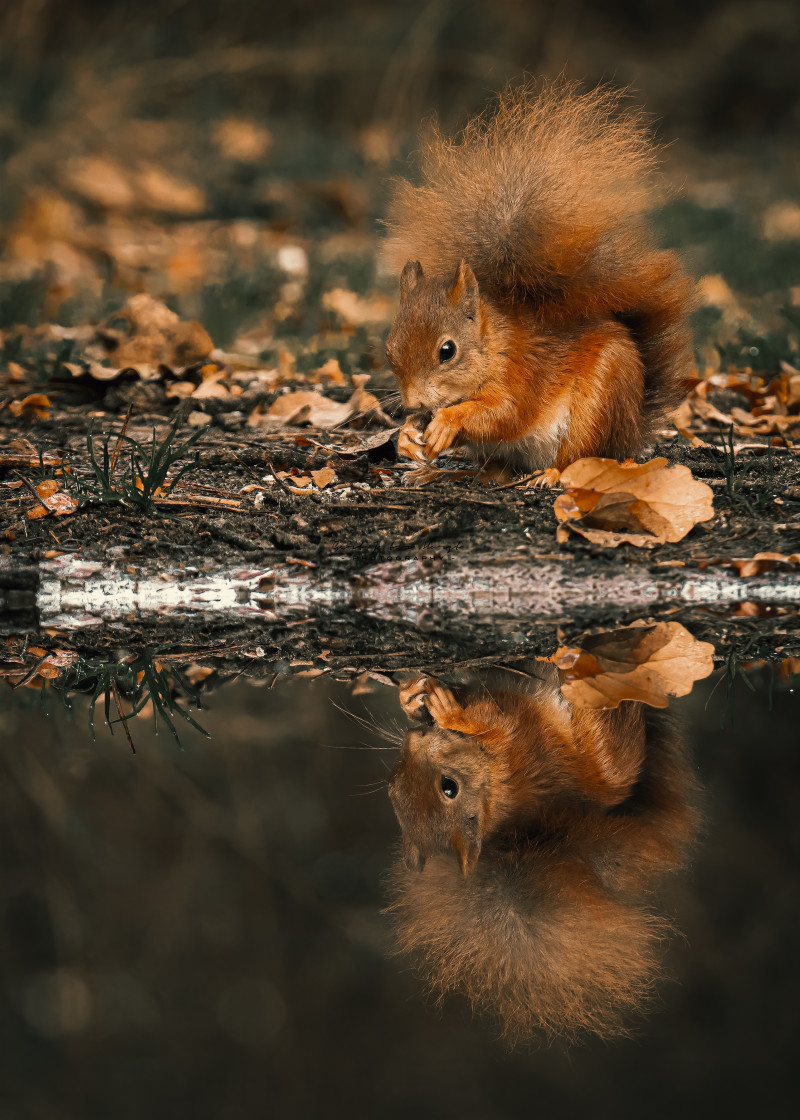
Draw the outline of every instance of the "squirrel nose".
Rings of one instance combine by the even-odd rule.
[[[411,390],[406,390],[401,392],[404,408],[408,411],[414,411],[419,409],[423,403],[418,392]]]

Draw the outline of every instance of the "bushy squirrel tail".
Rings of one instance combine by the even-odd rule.
[[[500,1019],[504,1036],[513,1043],[535,1035],[572,1038],[588,1031],[606,1037],[624,1034],[629,1013],[643,1009],[659,971],[657,947],[668,926],[642,903],[612,896],[579,864],[567,866],[548,850],[529,848],[519,853],[484,854],[466,880],[453,860],[440,855],[427,862],[423,873],[408,870],[399,860],[393,870],[391,915],[394,919],[398,952],[413,956],[432,993],[442,997],[451,990],[465,993],[476,1010]]]
[[[526,301],[540,308],[544,320],[553,323],[618,315],[629,326],[640,348],[647,373],[645,410],[654,414],[680,397],[680,382],[691,367],[691,341],[686,322],[693,288],[674,253],[657,250],[645,216],[663,196],[655,170],[659,158],[642,111],[623,104],[624,94],[604,88],[584,92],[574,83],[560,80],[509,89],[454,139],[447,139],[432,123],[419,151],[420,186],[399,180],[389,207],[386,263],[399,271],[408,260],[420,260],[426,275],[451,275],[462,259],[469,263],[485,293],[508,302]]]

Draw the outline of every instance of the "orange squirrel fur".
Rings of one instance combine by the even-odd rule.
[[[435,127],[421,154],[422,185],[399,182],[390,206],[385,254],[388,264],[400,270],[400,306],[387,340],[387,358],[396,375],[405,410],[429,420],[423,435],[413,414],[400,436],[400,452],[419,460],[432,459],[453,444],[465,444],[478,459],[499,457],[521,468],[563,467],[587,454],[623,458],[640,452],[665,410],[679,402],[682,381],[691,374],[692,354],[688,319],[694,290],[675,253],[656,249],[645,215],[656,204],[655,151],[639,114],[620,109],[620,96],[606,89],[580,93],[574,84],[561,82],[504,93],[491,111],[471,122],[457,140],[447,140]]]
[[[417,677],[400,692],[407,713],[427,712],[434,724],[409,731],[390,781],[390,796],[403,832],[404,856],[391,871],[391,906],[399,951],[415,955],[433,991],[463,990],[477,1009],[499,1013],[506,1035],[514,1040],[537,1032],[570,1037],[587,1030],[606,1036],[624,1032],[626,1014],[644,1005],[659,971],[657,948],[669,925],[649,903],[649,892],[663,874],[681,867],[696,828],[695,782],[670,719],[629,701],[608,712],[574,709],[548,681],[520,690],[485,688],[461,702],[435,679]]]

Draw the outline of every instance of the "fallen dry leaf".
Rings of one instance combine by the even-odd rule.
[[[337,358],[332,357],[325,362],[322,366],[310,372],[309,376],[311,380],[316,382],[326,380],[338,384],[346,384],[346,377],[341,369]]]
[[[110,327],[99,330],[99,337],[110,350],[116,366],[120,369],[145,364],[162,364],[172,367],[185,367],[206,358],[213,349],[213,342],[203,327],[196,321],[183,321],[164,304],[145,293],[139,293],[128,300],[124,307],[109,318],[110,325],[123,318],[128,324],[128,335]],[[92,369],[92,376],[98,375]]]
[[[201,384],[196,387],[191,395],[195,398],[212,398],[229,400],[236,396],[241,394],[241,388],[236,386],[236,393],[222,383],[227,379],[227,371],[212,364],[203,367],[201,371]]]
[[[62,669],[68,667],[78,658],[78,654],[73,651],[61,650],[55,650],[48,654],[42,664],[39,665],[37,671],[40,676],[47,679],[54,679],[59,675]]]
[[[682,540],[697,523],[710,520],[714,515],[712,490],[708,485],[695,479],[687,467],[680,465],[669,466],[666,459],[659,458],[640,465],[629,461],[621,464],[612,459],[586,458],[577,461],[561,473],[561,483],[567,490],[555,499],[554,512],[561,525],[561,540],[567,526],[595,543],[612,547],[624,542],[644,547]]]
[[[615,708],[622,700],[635,700],[656,708],[666,708],[670,697],[688,695],[696,681],[710,675],[713,670],[713,647],[710,643],[698,641],[678,622],[660,622],[653,626],[636,623],[629,627],[584,638],[582,647],[560,647],[550,659],[562,672],[561,692],[571,703],[583,708]]]
[[[199,665],[197,662],[193,662],[183,668],[183,674],[189,680],[191,684],[196,685],[200,683],[213,673],[215,669],[208,667]]]
[[[316,427],[324,429],[332,428],[346,421],[354,412],[349,402],[342,403],[334,401],[313,390],[300,390],[279,396],[264,415],[274,421],[278,421],[279,425],[309,423]],[[252,414],[247,423],[253,419]]]
[[[45,420],[49,418],[49,412],[51,405],[49,398],[45,394],[33,393],[18,401],[12,400],[7,407],[13,417],[17,418]]]
[[[338,433],[335,441],[328,439],[324,443],[310,438],[309,442],[328,451],[336,452],[340,458],[354,458],[361,453],[376,449],[390,443],[393,436],[398,432],[400,428],[394,427],[365,435],[358,432],[347,430]]]
[[[60,489],[58,483],[53,479],[40,482],[35,488],[42,504],[34,507],[27,512],[28,519],[37,520],[51,514],[57,517],[68,515],[74,513],[78,506],[77,500]]]
[[[331,484],[336,478],[336,471],[329,467],[317,469],[310,472],[316,486],[320,489],[322,489]]]
[[[261,124],[249,119],[231,116],[217,121],[212,128],[212,136],[224,157],[242,162],[258,162],[264,157],[272,142],[272,137],[269,131]]]
[[[367,415],[384,423],[392,423],[381,410],[377,398],[364,388],[369,379],[369,374],[353,374],[354,391],[347,402],[337,402],[314,390],[300,390],[281,395],[265,412],[257,406],[248,418],[248,426],[264,426],[278,428],[288,424],[310,423],[314,427],[326,430],[337,427],[358,416]]]
[[[740,560],[733,560],[732,564],[740,576],[749,577],[757,575],[769,570],[779,563],[800,564],[800,552],[788,555],[777,552],[758,552],[751,558]]]
[[[378,294],[372,297],[362,297],[347,289],[337,288],[324,294],[322,298],[323,309],[334,311],[348,324],[356,327],[373,323],[388,323],[392,317],[393,303],[386,296]]]

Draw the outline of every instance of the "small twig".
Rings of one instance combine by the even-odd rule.
[[[198,529],[208,531],[214,536],[247,552],[259,551],[266,546],[241,535],[230,529],[224,524],[205,519],[199,522]]]
[[[509,489],[523,484],[543,474],[543,470],[538,470],[530,474],[516,478],[510,482],[497,486],[494,489],[498,491]]]
[[[20,478],[22,482],[39,504],[42,505],[43,501],[41,497],[31,483],[20,472],[16,471],[14,473]]]
[[[272,463],[268,461],[267,464],[268,469],[276,483],[289,497],[293,499],[294,495],[292,491],[276,473]]]
[[[26,685],[35,678],[41,668],[45,663],[50,655],[47,654],[36,663],[36,664],[22,679],[11,686],[12,690],[22,687]]]
[[[127,431],[133,408],[133,403],[130,403],[123,424],[122,428],[118,436],[117,441],[112,456],[109,473],[109,483],[112,481],[122,446],[123,441]]]
[[[111,683],[111,693],[130,746],[133,754],[136,753],[132,738],[129,730],[127,718],[124,714],[122,708],[117,684],[116,680],[112,678]]]
[[[403,538],[403,543],[407,545],[413,544],[420,539],[426,534],[440,527],[439,523],[431,525],[425,526],[418,530]]]

